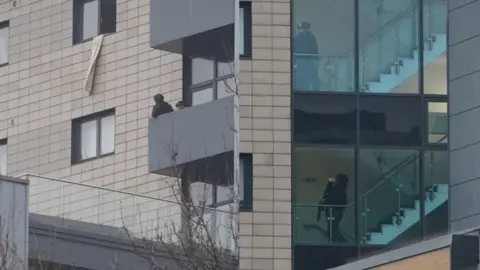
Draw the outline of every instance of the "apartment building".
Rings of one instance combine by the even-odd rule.
[[[188,178],[203,189],[214,190],[208,204],[218,213],[229,207],[238,208],[240,269],[328,269],[390,249],[446,233],[449,227],[449,174],[447,94],[447,10],[455,5],[443,0],[255,0],[248,1],[124,0],[0,0],[0,173],[30,180],[30,212],[114,226],[127,225],[132,232],[152,233],[159,224],[171,220],[183,222],[171,181],[193,171],[204,175]],[[156,94],[162,94],[171,106],[182,100],[188,107],[151,119],[151,112]],[[239,187],[239,205],[222,195],[222,188],[230,184],[207,181],[212,177],[236,179]],[[337,184],[325,195],[332,177]],[[229,243],[229,238],[220,238],[221,244]]]

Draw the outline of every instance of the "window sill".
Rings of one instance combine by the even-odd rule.
[[[106,154],[91,158],[76,161],[72,161],[71,164],[72,166],[81,164],[96,160],[111,156],[112,156],[116,153],[114,152]]]
[[[72,41],[72,46],[74,46],[86,43],[93,40],[95,38],[101,35],[104,35],[105,37],[112,34],[114,34],[117,32],[111,32],[113,33],[98,34],[97,36],[90,38],[79,41]]]

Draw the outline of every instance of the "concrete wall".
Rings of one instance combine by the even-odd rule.
[[[478,25],[480,21],[478,14],[480,10],[480,1],[449,1],[449,53],[448,57],[449,87],[450,153],[450,179],[451,183],[450,202],[450,218],[452,231],[456,231],[480,224],[480,202],[478,198],[478,191],[480,187],[480,170],[477,162],[480,157],[480,128],[475,124],[480,116],[480,95],[478,91],[480,84],[480,54],[476,53],[480,44],[480,30],[472,25]]]

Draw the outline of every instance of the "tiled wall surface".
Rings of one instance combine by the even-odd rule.
[[[149,46],[149,0],[117,0],[117,33],[106,35],[96,71],[92,96],[81,90],[91,52],[91,41],[72,46],[72,0],[0,0],[0,21],[10,20],[10,60],[8,66],[0,67],[0,139],[8,137],[8,174],[13,176],[25,173],[40,174],[82,183],[165,198],[171,197],[168,181],[160,181],[161,176],[148,173],[147,127],[154,94],[163,93],[171,105],[181,98],[182,76],[181,56],[153,50]],[[241,152],[254,154],[253,211],[240,213],[241,269],[266,269],[291,270],[291,178],[290,159],[290,0],[252,0],[253,42],[252,60],[242,60],[240,78]],[[71,119],[115,107],[115,154],[96,160],[72,166],[70,161],[71,151]]]
[[[241,152],[253,152],[254,173],[253,186],[253,213],[241,213],[240,223],[241,269],[274,269],[278,270],[291,269],[291,185],[290,106],[290,0],[252,0],[252,7],[252,60],[244,60],[241,64],[240,80]]]

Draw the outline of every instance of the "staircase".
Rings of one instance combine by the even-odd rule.
[[[381,245],[387,245],[420,221],[420,199],[415,199],[414,202],[413,207],[402,207],[399,214],[396,213],[390,216],[390,221],[385,223],[380,223],[380,231],[369,231],[364,238],[364,244]],[[425,215],[427,215],[448,201],[448,184],[439,184],[431,187],[425,192],[425,199],[424,203],[425,211]]]
[[[402,161],[391,170],[382,176],[380,181],[360,197],[361,208],[360,230],[362,234],[362,240],[363,244],[372,245],[387,245],[406,232],[415,225],[420,222],[421,214],[421,199],[418,190],[418,163],[420,156],[416,154]],[[449,185],[445,183],[436,183],[431,173],[429,179],[425,178],[424,183],[427,188],[423,192],[425,217],[448,202],[448,191]]]

